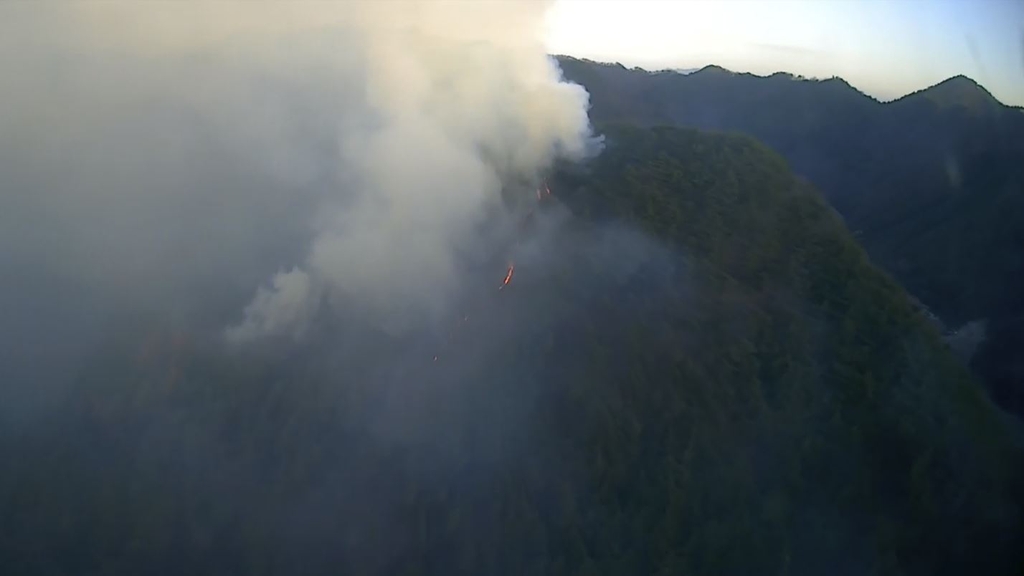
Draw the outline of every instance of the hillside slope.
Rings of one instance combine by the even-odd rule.
[[[978,318],[989,320],[989,341],[981,346],[980,358],[1006,358],[998,349],[1024,346],[1024,221],[1024,118],[1017,109],[1004,106],[971,79],[957,77],[884,105],[863,94],[840,79],[808,80],[780,73],[765,78],[710,66],[692,74],[658,73],[563,57],[559,61],[567,78],[585,86],[592,96],[594,119],[644,125],[675,125],[746,133],[756,137],[782,154],[797,173],[815,184],[839,212],[874,261],[888,271],[953,329]],[[986,379],[1004,406],[1024,416],[1024,369],[1019,362],[978,365],[981,374],[1000,373],[1001,377]]]
[[[361,324],[352,311],[336,310],[303,342],[231,352],[190,333],[121,333],[81,376],[51,427],[0,435],[0,515],[10,527],[0,541],[0,562],[13,573],[482,574],[909,574],[1010,573],[1021,566],[1020,454],[986,400],[896,284],[872,266],[829,207],[787,170],[783,159],[751,139],[664,128],[650,130],[604,126],[608,148],[590,164],[560,167],[549,181],[556,198],[533,219],[511,284],[464,298],[466,324],[446,348],[428,334],[394,336]]]

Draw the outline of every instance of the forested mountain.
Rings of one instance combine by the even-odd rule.
[[[1008,574],[1023,567],[1021,450],[996,411],[898,284],[873,266],[832,209],[772,151],[748,137],[676,129],[603,126],[607,149],[588,164],[560,166],[548,181],[553,194],[527,223],[513,280],[497,290],[505,264],[482,265],[480,286],[465,286],[461,327],[447,338],[427,333],[396,336],[364,324],[354,310],[325,310],[318,325],[302,340],[234,351],[199,333],[144,324],[124,330],[92,359],[49,421],[0,433],[0,517],[7,526],[0,548],[4,573],[147,574],[243,573],[248,574]],[[608,95],[595,89],[596,112]]]
[[[1024,191],[1024,118],[1019,109],[1005,106],[975,82],[962,75],[889,103],[877,102],[840,79],[812,80],[779,73],[766,77],[734,73],[712,65],[690,74],[648,71],[563,57],[558,59],[567,78],[585,86],[591,94],[593,119],[644,125],[674,125],[747,133],[782,153],[795,172],[815,184],[839,212],[874,261],[895,276],[907,290],[938,315],[951,331],[971,321],[986,320],[988,334],[973,361],[1001,405],[1024,416],[1024,358],[1012,351],[1024,349]]]

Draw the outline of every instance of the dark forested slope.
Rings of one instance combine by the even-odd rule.
[[[898,285],[872,266],[831,209],[772,152],[746,137],[607,126],[607,150],[590,164],[560,167],[549,181],[555,196],[529,223],[513,281],[504,290],[466,288],[464,327],[445,344],[428,333],[395,336],[362,324],[352,310],[336,309],[300,343],[271,343],[231,352],[195,333],[154,329],[122,333],[85,369],[58,412],[30,427],[0,433],[0,562],[11,574],[267,573],[308,574],[999,574],[1021,569],[1019,452],[987,402]]]
[[[988,320],[989,336],[975,364],[1004,406],[1024,414],[1024,364],[999,350],[1024,347],[1024,237],[1024,117],[1018,109],[1004,106],[973,81],[961,75],[890,103],[881,103],[863,94],[840,79],[810,80],[779,73],[766,77],[734,73],[712,65],[687,75],[670,72],[655,73],[564,57],[559,60],[567,78],[585,86],[591,94],[594,119],[645,125],[665,124],[748,133],[780,152],[798,174],[807,178],[823,192],[876,263],[886,269],[952,329],[979,318]]]

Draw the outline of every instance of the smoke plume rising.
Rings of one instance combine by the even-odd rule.
[[[546,5],[501,3],[417,3],[399,6],[379,4],[357,4],[348,8],[357,24],[350,49],[358,56],[357,78],[348,83],[364,96],[356,122],[340,130],[340,166],[347,179],[346,205],[332,209],[317,231],[302,267],[277,274],[270,290],[262,288],[246,310],[243,322],[227,331],[229,339],[243,340],[283,330],[299,330],[322,296],[346,298],[394,329],[440,311],[440,301],[457,277],[453,253],[471,238],[476,227],[496,208],[504,183],[534,180],[557,156],[582,157],[588,145],[587,95],[580,87],[560,82],[558,70],[531,33],[537,32]]]
[[[578,157],[591,151],[586,91],[561,79],[538,37],[547,2],[361,2],[328,3],[10,3],[0,7],[0,72],[7,88],[0,109],[0,262],[10,280],[0,291],[4,373],[25,375],[41,352],[80,347],[111,330],[110,316],[156,313],[168,321],[221,332],[238,342],[269,334],[298,335],[324,302],[343,303],[394,329],[440,314],[452,285],[459,282],[455,254],[480,250],[482,227],[493,237],[512,227],[500,218],[502,194],[525,192],[555,157]],[[69,305],[88,314],[66,314]]]

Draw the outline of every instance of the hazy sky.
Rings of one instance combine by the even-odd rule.
[[[973,78],[1006,104],[1024,105],[1024,0],[718,0],[559,0],[547,15],[545,38],[550,52],[651,68],[692,68],[714,63],[733,70],[765,74],[781,70],[807,76],[825,77],[838,75],[865,92],[882,99],[891,99],[961,73]]]

